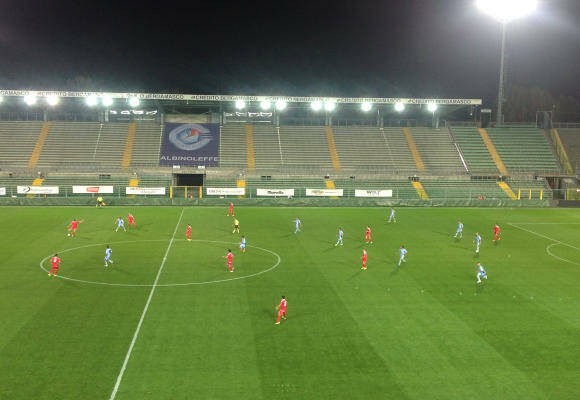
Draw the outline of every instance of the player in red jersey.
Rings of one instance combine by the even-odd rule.
[[[366,228],[365,239],[365,241],[368,245],[370,241],[370,245],[371,244],[373,243],[371,235],[371,229],[368,225]]]
[[[279,305],[275,307],[278,312],[277,317],[277,322],[274,324],[276,325],[280,324],[280,319],[281,317],[285,319],[287,319],[286,317],[287,301],[283,295]]]
[[[228,248],[228,252],[226,256],[223,257],[226,258],[227,258],[227,266],[229,270],[229,272],[233,272],[234,271],[233,264],[233,255],[230,248],[229,250]]]
[[[74,219],[70,222],[69,227],[69,229],[67,229],[71,232],[68,234],[72,237],[74,237],[76,233],[78,226],[78,224],[84,222],[84,220],[78,220]]]
[[[186,237],[188,241],[189,241],[193,240],[191,238],[192,228],[190,224],[187,225]]]
[[[500,235],[500,227],[496,224],[494,226],[494,237],[492,241],[493,242],[495,242],[501,240]]]
[[[362,262],[362,270],[367,270],[367,260],[368,256],[367,251],[363,249],[363,253],[361,258]]]
[[[48,274],[49,277],[54,275],[55,276],[57,275],[59,267],[60,261],[61,261],[57,254],[55,254],[51,259],[52,268]]]
[[[234,204],[232,203],[229,204],[229,209],[227,215],[225,216],[234,216]]]
[[[128,215],[128,228],[131,225],[135,225],[133,226],[137,227],[137,224],[135,222],[134,217],[130,212]]]

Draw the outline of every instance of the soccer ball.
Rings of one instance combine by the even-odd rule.
[[[72,235],[70,233],[66,233],[68,234],[66,235],[70,237]]]

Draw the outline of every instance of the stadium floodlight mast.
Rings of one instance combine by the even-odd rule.
[[[369,102],[363,102],[361,105],[361,110],[365,112],[367,112],[371,110],[372,108],[372,104]]]
[[[236,100],[235,103],[235,108],[239,110],[241,110],[245,108],[246,106],[246,102],[243,100]]]
[[[50,95],[46,97],[46,101],[50,106],[54,106],[58,104],[59,102],[59,97],[55,95]]]
[[[262,110],[266,110],[270,109],[271,105],[271,102],[268,100],[264,100],[260,102],[260,106]]]
[[[336,107],[336,103],[333,101],[326,101],[324,105],[324,109],[328,112],[334,111]]]
[[[33,95],[25,95],[24,98],[23,97],[25,103],[30,106],[35,105],[37,101],[37,97]]]
[[[405,107],[406,106],[402,103],[400,102],[396,102],[394,106],[395,111],[400,112],[404,111]]]
[[[139,98],[135,97],[131,97],[130,99],[129,97],[129,103],[130,107],[134,108],[139,106],[140,102]]]
[[[113,99],[109,96],[107,95],[103,95],[101,101],[104,107],[110,107],[113,103]]]
[[[320,101],[313,101],[311,104],[311,106],[312,110],[317,111],[321,110],[322,108],[322,102]]]
[[[94,95],[89,95],[91,96],[86,97],[85,101],[88,106],[92,107],[96,105],[97,105],[98,101],[98,97]]]
[[[281,111],[283,111],[287,106],[287,102],[284,100],[277,100],[275,104],[276,110]]]
[[[505,51],[506,35],[506,24],[513,20],[527,15],[533,12],[537,7],[537,0],[477,0],[476,5],[481,11],[493,17],[500,22],[502,27],[501,52],[499,77],[498,100],[496,122],[500,126],[503,122],[502,102],[503,104]]]

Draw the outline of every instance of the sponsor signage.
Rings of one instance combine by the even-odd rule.
[[[126,194],[129,195],[165,195],[166,191],[166,187],[126,187]]]
[[[0,195],[6,195],[6,188],[4,187],[0,187]]]
[[[17,186],[17,194],[59,194],[59,187],[57,186]]]
[[[4,89],[0,89],[0,96],[20,96],[33,95],[39,97],[44,97],[52,95],[60,97],[77,98],[85,98],[90,96],[101,97],[106,96],[118,99],[126,99],[134,97],[144,100],[168,100],[191,101],[222,101],[232,102],[238,100],[242,100],[248,102],[256,102],[267,100],[274,102],[280,100],[288,102],[307,103],[314,101],[330,101],[338,103],[355,103],[355,104],[367,102],[379,104],[393,104],[397,103],[410,104],[428,104],[451,105],[482,105],[482,99],[416,98],[371,98],[349,97],[306,97],[284,96],[248,96],[226,95],[212,95],[145,93],[108,93],[104,92],[48,91],[10,90]]]
[[[245,195],[245,188],[239,188],[235,187],[237,188],[206,188],[206,194],[209,195]]]
[[[113,194],[114,192],[114,187],[112,186],[72,186],[73,193],[76,194]]]
[[[215,123],[186,124],[178,123],[165,123],[159,161],[159,166],[186,166],[190,167],[195,166],[219,166],[219,153],[220,133],[219,124]]]
[[[294,196],[294,189],[259,189],[259,188],[255,191],[257,191],[257,196],[279,197],[290,197]]]
[[[334,197],[338,197],[343,196],[343,189],[308,189],[307,187],[306,192],[306,196],[328,197],[330,196]]]
[[[392,197],[392,193],[393,194],[392,190],[363,190],[355,189],[355,197]]]

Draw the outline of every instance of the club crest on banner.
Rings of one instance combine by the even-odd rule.
[[[212,141],[213,137],[209,129],[199,124],[185,124],[175,127],[169,134],[169,139],[171,143],[179,149],[189,151],[198,150],[204,147]]]

